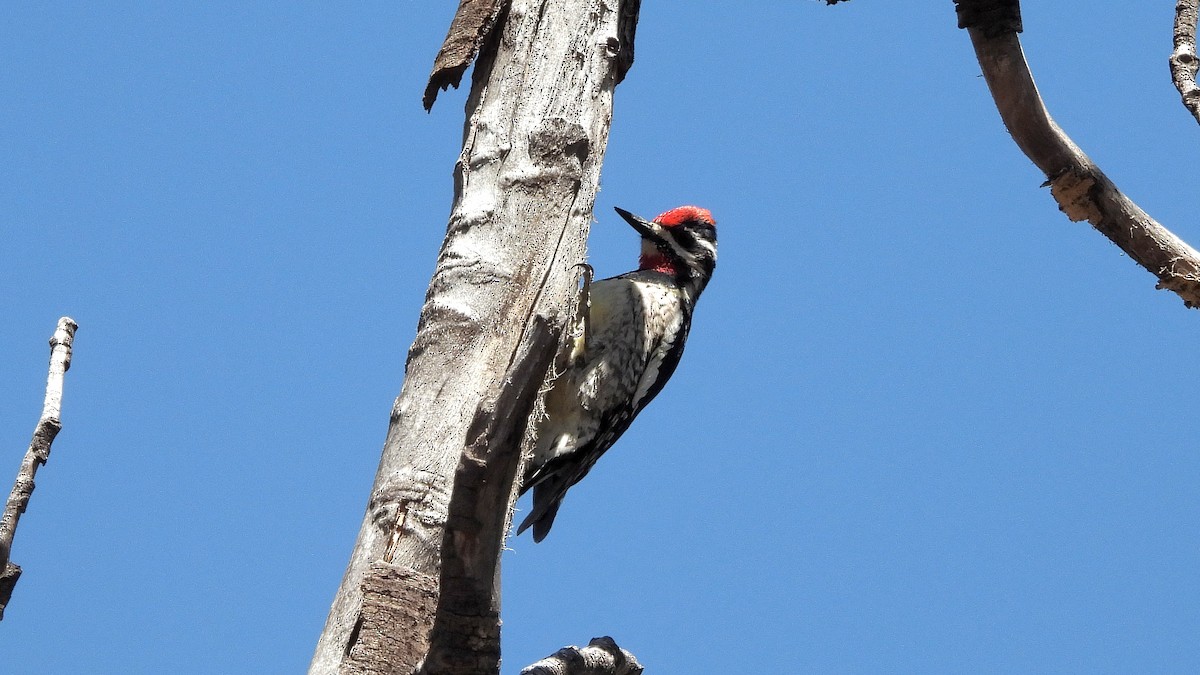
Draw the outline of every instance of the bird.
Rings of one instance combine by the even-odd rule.
[[[548,534],[567,491],[585,477],[599,458],[620,438],[640,412],[659,394],[679,363],[689,333],[696,302],[708,284],[716,265],[716,224],[710,210],[691,205],[672,208],[650,221],[617,207],[616,212],[642,237],[638,269],[593,283],[591,268],[586,265],[573,327],[564,351],[564,362],[544,398],[545,413],[536,423],[533,447],[522,479],[521,494],[533,490],[533,508],[518,528],[517,536],[532,526],[534,542],[541,542]]]

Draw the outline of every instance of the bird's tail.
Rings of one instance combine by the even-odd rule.
[[[533,530],[533,538],[535,542],[540,542],[546,537],[550,530],[569,484],[560,477],[552,475],[535,484],[533,488],[533,509],[518,528],[516,534],[519,535],[532,526]]]

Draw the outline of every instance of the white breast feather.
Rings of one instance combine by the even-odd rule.
[[[648,393],[672,344],[668,341],[645,344],[640,322],[644,320],[647,332],[652,335],[676,335],[683,319],[679,306],[678,291],[666,284],[636,284],[630,279],[618,278],[596,282],[592,287],[591,334],[583,367],[563,374],[554,384],[546,399],[547,418],[541,421],[534,456],[539,463],[570,452],[592,441],[599,431],[601,420],[606,412],[632,399],[636,407]],[[632,316],[627,310],[636,297],[643,311],[642,316]],[[633,345],[635,349],[615,351],[610,346],[623,343]]]

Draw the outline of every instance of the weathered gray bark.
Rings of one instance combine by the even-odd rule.
[[[446,236],[408,358],[404,385],[395,405],[370,501],[351,559],[316,649],[309,673],[414,672],[427,654],[434,612],[440,601],[442,557],[453,479],[481,403],[499,398],[504,375],[517,358],[519,342],[534,316],[567,315],[574,294],[577,263],[582,261],[611,118],[612,95],[622,49],[618,37],[621,6],[617,0],[517,0],[497,6],[492,0],[463,0],[459,11],[471,11],[477,18],[460,22],[483,35],[468,103],[464,147],[455,172],[455,199]]]
[[[11,550],[20,517],[26,510],[35,487],[35,478],[38,468],[48,461],[52,443],[62,427],[60,418],[65,374],[71,363],[73,337],[78,325],[67,316],[59,319],[56,329],[49,342],[51,350],[42,414],[36,427],[0,520],[0,620],[21,574],[21,568],[10,561]]]
[[[1188,307],[1200,307],[1200,253],[1153,219],[1127,197],[1057,125],[1046,110],[1028,67],[1017,34],[1021,29],[1019,0],[954,0],[958,6],[959,26],[968,29],[980,65],[1004,124],[1020,148],[1046,175],[1053,196],[1064,213],[1073,221],[1087,220],[1140,265],[1159,278],[1158,288],[1176,292]]]

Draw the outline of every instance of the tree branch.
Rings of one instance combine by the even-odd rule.
[[[72,344],[77,325],[71,318],[63,317],[58,322],[57,327],[49,342],[51,350],[47,382],[42,413],[27,451],[20,466],[16,480],[0,519],[0,577],[0,621],[21,573],[21,568],[10,562],[10,553],[20,517],[26,510],[35,486],[34,480],[39,467],[48,461],[52,443],[62,426],[60,418],[65,372],[70,368]]]
[[[1180,94],[1183,105],[1200,123],[1200,88],[1196,81],[1198,62],[1196,50],[1197,10],[1198,0],[1177,0],[1176,13],[1173,30],[1174,49],[1169,59],[1170,68],[1173,82]]]
[[[977,58],[1004,124],[1019,147],[1047,177],[1053,196],[1064,213],[1073,221],[1087,220],[1139,264],[1160,279],[1157,288],[1171,290],[1179,295],[1187,307],[1200,307],[1200,253],[1153,219],[1127,197],[1057,125],[1046,110],[1025,59],[1017,33],[1020,28],[1019,0],[955,0],[958,6],[959,26],[968,29]]]
[[[521,671],[521,675],[640,675],[644,668],[631,653],[619,647],[611,637],[593,638],[587,647],[581,648],[573,646],[565,647],[554,654],[530,665]]]

